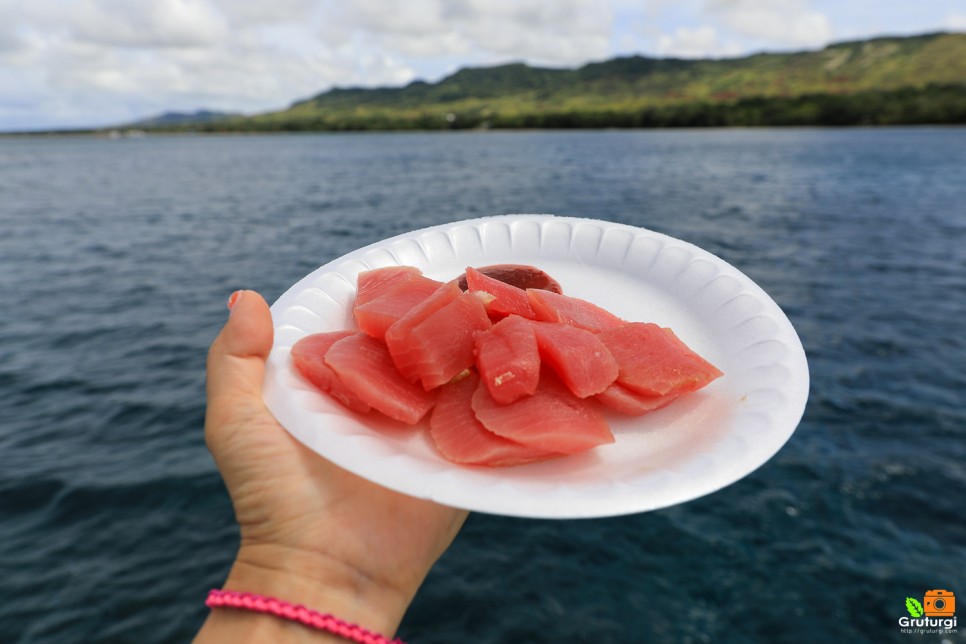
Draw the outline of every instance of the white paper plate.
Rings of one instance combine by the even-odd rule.
[[[555,518],[599,517],[647,511],[687,501],[730,485],[767,461],[790,437],[803,414],[809,383],[807,362],[800,340],[784,313],[754,282],[726,262],[690,244],[648,230],[602,221],[541,215],[509,215],[458,222],[412,232],[357,250],[314,271],[282,295],[272,307],[276,336],[267,367],[264,395],[269,409],[289,432],[315,452],[364,478],[409,495],[475,511],[524,517]],[[630,321],[647,321],[670,327],[691,347],[725,373],[706,388],[642,418],[608,415],[617,442],[578,455],[512,468],[467,467],[453,464],[438,456],[424,428],[409,429],[376,416],[353,414],[303,380],[290,365],[290,348],[303,335],[355,327],[350,308],[359,271],[393,265],[413,265],[435,280],[450,280],[467,267],[509,262],[536,265],[558,280],[566,294],[589,300]]]

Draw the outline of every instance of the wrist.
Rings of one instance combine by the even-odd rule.
[[[223,589],[269,595],[325,613],[330,613],[346,621],[357,623],[368,629],[390,636],[396,631],[412,597],[368,575],[363,571],[338,559],[316,551],[310,552],[282,545],[264,543],[242,544]]]
[[[334,558],[273,544],[248,544],[242,546],[223,586],[224,590],[252,593],[275,598],[350,622],[389,638],[393,637],[412,597],[393,588],[384,586],[362,572]],[[345,642],[340,638],[271,616],[218,607],[213,611],[205,627],[213,626],[224,634],[222,628],[240,627],[243,621],[251,641],[281,641],[281,632],[294,641],[317,642]],[[260,638],[250,629],[258,629]]]

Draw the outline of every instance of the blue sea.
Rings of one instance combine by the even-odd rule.
[[[966,642],[966,608],[957,634],[900,633],[906,598],[941,588],[966,597],[966,130],[955,128],[473,132],[294,135],[0,138],[0,642],[173,642],[190,640],[207,614],[205,592],[221,585],[239,540],[230,503],[203,441],[205,351],[225,320],[227,295],[239,288],[257,289],[271,302],[305,274],[351,250],[409,230],[484,215],[533,212],[604,219],[648,228],[697,244],[739,268],[765,289],[785,311],[802,338],[811,370],[811,395],[802,422],[788,444],[766,465],[724,490],[673,508],[616,518],[562,521],[472,515],[417,597],[398,634],[412,644],[586,642]]]

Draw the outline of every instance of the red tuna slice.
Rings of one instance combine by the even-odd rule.
[[[345,406],[354,411],[365,413],[370,410],[370,406],[353,393],[344,385],[336,374],[324,361],[324,356],[333,343],[348,336],[354,335],[355,331],[339,331],[333,332],[312,334],[304,337],[295,343],[291,350],[291,357],[296,368],[305,378],[315,386],[333,397]]]
[[[501,264],[474,268],[476,272],[509,285],[525,290],[531,288],[547,290],[556,293],[563,293],[560,284],[545,272],[533,266],[516,264]],[[465,273],[457,279],[459,285],[462,290],[468,290],[467,274]]]
[[[356,308],[392,290],[398,285],[418,276],[421,276],[421,271],[415,267],[407,266],[392,266],[363,271],[357,275],[357,292],[354,304]]]
[[[614,438],[600,409],[594,402],[575,397],[550,370],[542,373],[536,393],[503,406],[492,399],[486,386],[479,386],[472,397],[472,407],[478,419],[489,430],[510,440],[541,449],[567,454],[577,453],[605,443],[612,443]]]
[[[628,389],[619,383],[615,382],[601,393],[596,395],[595,399],[609,408],[626,415],[640,416],[668,405],[678,398],[678,394],[671,394],[663,396],[648,396],[636,393]]]
[[[520,465],[559,455],[539,448],[524,445],[501,437],[487,430],[477,419],[471,407],[471,400],[480,382],[479,377],[471,371],[466,377],[442,386],[437,401],[430,418],[430,435],[441,455],[449,461],[457,463],[496,466]]]
[[[494,400],[500,404],[508,404],[523,396],[533,394],[538,386],[541,362],[535,334],[530,322],[516,315],[510,315],[497,323],[487,331],[477,334],[475,340],[476,365],[482,379]]]
[[[470,267],[465,270],[467,290],[489,293],[493,298],[485,303],[486,309],[491,316],[500,317],[513,314],[530,319],[534,319],[535,315],[526,291],[517,287],[490,277]]]
[[[531,326],[534,330],[541,360],[555,370],[564,383],[577,397],[584,398],[602,392],[617,379],[619,371],[618,363],[609,351],[594,333],[580,328],[561,323],[545,322],[531,322]]]
[[[462,292],[454,282],[448,282],[439,287],[427,298],[414,307],[396,322],[388,328],[385,334],[385,342],[394,361],[402,373],[413,382],[418,381],[418,371],[410,365],[418,361],[418,356],[409,355],[411,351],[408,341],[409,336],[414,328],[424,321],[433,313],[461,296]]]
[[[639,323],[635,322],[598,334],[600,339],[618,361],[620,372],[617,382],[632,391],[647,396],[659,396],[688,393],[700,389],[722,375],[721,371],[694,352],[669,329],[650,323]]]
[[[325,355],[325,362],[337,375],[340,381],[355,395],[373,408],[392,418],[411,425],[416,423],[432,408],[436,397],[405,379],[397,370],[388,351],[383,343],[362,333],[355,333],[333,343]]]
[[[454,282],[449,282],[441,285],[430,295],[411,309],[386,331],[386,342],[390,346],[404,336],[433,313],[460,296],[462,292]]]
[[[625,321],[604,309],[584,300],[564,295],[537,289],[526,289],[537,320],[562,323],[584,329],[595,333],[625,325]]]
[[[393,270],[383,275],[369,276],[360,281],[360,289],[353,312],[360,330],[375,338],[383,338],[390,327],[409,312],[427,299],[441,287],[442,283],[422,276],[416,269],[411,269],[416,272],[397,272]],[[381,269],[387,271],[392,269]]]
[[[489,328],[491,323],[479,295],[471,292],[461,293],[455,283],[451,283],[459,295],[431,313],[411,328],[401,327],[399,334],[396,327],[406,321],[406,317],[391,328],[386,338],[388,349],[399,371],[412,382],[419,380],[427,391],[445,383],[474,364],[475,333]]]

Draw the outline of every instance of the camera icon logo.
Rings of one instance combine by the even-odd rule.
[[[945,590],[929,590],[925,593],[923,605],[924,615],[931,617],[950,617],[954,615],[955,611],[955,596],[951,591]]]

